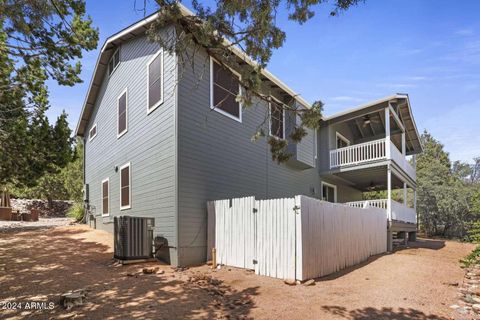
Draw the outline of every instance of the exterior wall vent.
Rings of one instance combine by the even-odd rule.
[[[153,257],[153,240],[154,218],[137,217],[127,216],[120,216],[118,217],[114,217],[114,258],[121,260],[132,260],[149,259]]]

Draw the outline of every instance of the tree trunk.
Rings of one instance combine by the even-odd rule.
[[[49,195],[47,197],[48,203],[48,207],[51,211],[53,208],[53,199],[51,195]]]

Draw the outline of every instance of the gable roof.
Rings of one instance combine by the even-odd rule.
[[[398,106],[398,113],[405,127],[406,137],[407,142],[410,146],[407,151],[408,155],[421,153],[423,149],[419,134],[413,115],[408,94],[397,93],[359,106],[354,108],[343,111],[324,118],[325,125],[338,122],[342,122],[361,117],[382,110],[391,103]]]
[[[82,108],[81,114],[76,127],[75,134],[78,136],[84,136],[86,128],[92,114],[96,98],[106,71],[108,66],[108,62],[115,48],[122,43],[134,38],[140,35],[144,35],[149,25],[158,18],[161,12],[157,12],[129,26],[107,38],[100,51],[95,67]],[[262,68],[262,76],[292,97],[300,104],[309,109],[311,105],[297,93],[290,88],[283,82],[267,70]],[[230,50],[241,59],[254,67],[257,63],[253,60],[236,46],[229,46]],[[182,14],[186,16],[195,14],[179,3]]]

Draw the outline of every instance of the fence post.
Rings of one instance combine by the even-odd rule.
[[[208,201],[207,204],[207,257],[207,261],[210,261],[212,258],[212,250],[215,246],[215,234],[216,230],[215,221],[215,202],[213,201]]]
[[[301,210],[302,212],[301,204],[301,200],[302,196],[295,196],[295,254],[295,276],[296,280],[303,280],[303,265],[302,234],[302,217]]]

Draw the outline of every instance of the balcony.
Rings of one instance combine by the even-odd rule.
[[[375,200],[357,201],[344,203],[347,205],[353,207],[361,208],[365,208],[369,206],[380,208],[385,210],[385,213],[390,221],[397,221],[416,224],[417,223],[416,210],[396,201],[391,200],[391,216],[388,217],[388,199],[379,199]]]
[[[388,139],[380,139],[331,150],[330,151],[330,169],[353,167],[358,165],[372,163],[387,160],[393,160],[408,176],[414,180],[416,179],[416,172],[404,155],[398,149],[393,142]]]

